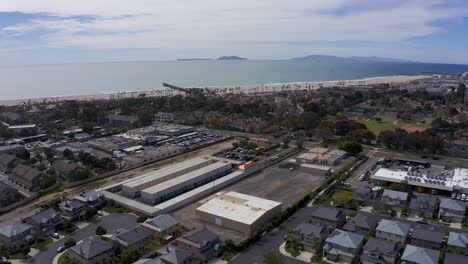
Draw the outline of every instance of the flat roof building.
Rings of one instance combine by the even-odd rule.
[[[217,162],[201,168],[197,170],[189,172],[185,174],[158,184],[141,191],[141,198],[143,202],[153,205],[155,204],[169,199],[207,183],[226,174],[231,168],[232,164],[225,162]]]
[[[319,155],[315,153],[310,153],[309,152],[301,154],[296,157],[296,161],[299,163],[303,163],[310,164],[315,162],[319,156]]]
[[[123,195],[131,198],[136,197],[140,195],[140,191],[168,180],[182,175],[194,170],[197,170],[214,162],[210,159],[204,158],[194,158],[165,168],[142,175],[123,184],[122,185],[122,191]]]
[[[281,214],[282,208],[282,204],[278,202],[252,196],[235,192],[230,192],[218,195],[201,206],[196,210],[198,219],[202,221],[220,226],[246,234],[250,234],[263,224],[271,219],[275,216]]]

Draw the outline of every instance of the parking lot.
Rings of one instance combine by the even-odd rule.
[[[297,171],[292,171],[288,169],[279,168],[278,165],[274,165],[226,188],[222,191],[234,191],[276,201],[283,203],[283,209],[289,206],[302,197],[306,193],[312,190],[322,184],[325,178],[321,176],[311,174]],[[216,226],[203,223],[197,220],[195,210],[203,203],[210,199],[210,197],[206,198],[194,203],[174,212],[175,217],[182,222],[182,224],[190,228],[206,225],[224,239],[230,239],[236,242],[241,241],[246,235]]]

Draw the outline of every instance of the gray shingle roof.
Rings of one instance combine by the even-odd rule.
[[[325,227],[322,225],[318,224],[314,224],[303,222],[294,229],[304,235],[308,236],[312,236],[315,238],[321,238],[322,232],[324,231]]]
[[[408,233],[411,225],[397,221],[392,221],[384,219],[382,219],[376,229],[378,231],[395,234],[403,236],[406,236]]]
[[[84,240],[80,243],[70,248],[70,250],[81,256],[86,259],[92,259],[92,258],[111,250],[113,246],[109,243],[98,238],[90,238],[85,240]]]
[[[190,231],[181,236],[178,240],[186,241],[197,245],[200,247],[202,247],[208,243],[213,242],[219,239],[219,237],[218,236],[207,229],[203,227],[204,228],[197,228]]]
[[[358,247],[365,237],[362,235],[350,232],[337,229],[335,229],[328,237],[326,240],[327,243],[338,245],[345,248],[350,248],[354,249]]]
[[[411,245],[407,245],[403,253],[401,259],[403,264],[403,261],[409,261],[413,263],[422,264],[437,264],[438,262],[439,251],[431,249],[424,248],[418,247]]]
[[[416,194],[415,197],[412,198],[410,204],[410,209],[425,209],[430,208],[434,209],[434,206],[435,208],[437,198],[434,196],[420,194]]]
[[[4,196],[11,195],[13,193],[18,193],[18,190],[2,182],[0,182],[0,199]]]
[[[39,224],[43,223],[47,223],[50,220],[60,215],[53,209],[51,208],[48,209],[35,214],[30,217],[33,221]]]
[[[397,191],[391,190],[385,189],[382,195],[382,198],[386,197],[391,199],[394,200],[406,201],[408,196],[408,193],[404,192]]]
[[[455,211],[465,211],[465,204],[462,202],[447,198],[443,199],[442,199],[440,203],[440,209],[449,209]]]
[[[162,263],[154,259],[141,259],[137,261],[131,264],[158,264]]]
[[[343,211],[339,209],[334,207],[329,207],[319,206],[317,207],[313,207],[311,211],[311,216],[312,216],[329,220],[333,221],[337,221],[341,219],[342,218],[344,213]]]
[[[463,248],[467,248],[468,244],[468,234],[464,233],[449,232],[449,234],[447,244],[451,246],[461,247]]]
[[[355,230],[355,227],[367,228],[370,229],[374,227],[377,223],[378,222],[378,218],[374,216],[370,215],[367,215],[360,213],[348,221],[343,228],[343,229],[353,231]]]
[[[130,230],[117,235],[115,236],[119,239],[126,242],[128,246],[134,245],[134,244],[138,242],[146,239],[149,238],[150,235],[148,233],[141,229],[137,228]]]
[[[442,242],[444,235],[442,232],[431,230],[426,230],[418,228],[413,230],[411,237],[414,238],[433,242],[442,243]]]
[[[161,256],[160,258],[168,262],[173,264],[177,264],[184,263],[187,259],[191,258],[192,254],[189,252],[179,248],[175,247],[173,247],[169,252]]]
[[[25,180],[31,181],[35,178],[40,176],[41,174],[41,172],[35,168],[33,167],[20,164],[13,169],[13,174],[17,176],[19,178],[21,178]]]
[[[468,263],[468,256],[461,255],[457,254],[450,253],[446,253],[445,255],[444,262],[442,263],[447,264],[464,264]]]
[[[178,224],[179,222],[169,214],[161,214],[161,215],[148,219],[144,222],[144,225],[156,229],[160,231],[162,231],[166,230],[171,227]]]
[[[397,255],[401,247],[400,243],[398,243],[378,238],[370,237],[366,244],[364,245],[363,249],[369,251],[376,252],[380,253],[394,256]]]
[[[0,234],[6,237],[11,237],[17,235],[15,234],[20,234],[33,228],[31,227],[33,226],[19,222],[15,222],[17,223],[8,224],[0,227]]]

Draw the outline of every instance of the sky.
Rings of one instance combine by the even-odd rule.
[[[178,58],[214,58],[225,55],[236,55],[253,59],[285,59],[313,54],[344,56],[375,56],[407,59],[424,62],[468,64],[468,0],[266,0],[82,0],[2,0],[0,4],[0,65],[88,62],[156,60],[174,60]]]

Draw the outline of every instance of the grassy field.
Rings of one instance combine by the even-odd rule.
[[[346,204],[350,203],[352,201],[353,193],[351,192],[340,190],[335,190],[335,191],[331,197],[331,202],[332,200],[334,205],[343,204],[343,205]]]
[[[360,123],[364,124],[367,128],[367,129],[371,131],[377,136],[381,133],[380,132],[387,130],[391,130],[392,131],[399,127],[399,125],[397,124],[385,122],[380,122],[373,120],[361,120]]]
[[[53,243],[53,240],[50,238],[46,238],[48,239],[45,239],[31,246],[32,248],[39,249],[39,250],[44,248],[48,246],[49,244]]]

